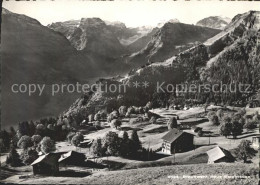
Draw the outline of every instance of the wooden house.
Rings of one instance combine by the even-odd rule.
[[[43,155],[36,159],[31,165],[33,168],[33,174],[36,175],[38,174],[43,175],[53,175],[53,176],[58,174],[59,170],[59,166],[58,159],[59,159],[61,154],[59,153],[48,153],[50,154]]]
[[[186,132],[181,131],[177,129],[173,128],[167,134],[162,137],[163,141],[162,148],[162,152],[168,154],[173,154],[175,153],[188,151],[194,149],[193,141],[194,137],[194,135]]]

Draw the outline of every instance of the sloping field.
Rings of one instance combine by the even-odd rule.
[[[78,177],[33,177],[26,179],[19,179],[18,175],[9,178],[3,181],[8,183],[35,184],[129,184],[135,184],[166,184],[164,185],[172,184],[191,185],[189,184],[206,185],[210,184],[213,185],[220,185],[224,184],[233,185],[258,185],[258,165],[252,164],[244,164],[240,163],[228,164],[221,163],[223,164],[218,164],[210,165],[206,164],[190,165],[174,165],[161,167],[157,167],[137,169],[116,171],[105,171],[97,172],[92,175],[80,178]],[[239,178],[238,176],[244,176],[243,178]]]

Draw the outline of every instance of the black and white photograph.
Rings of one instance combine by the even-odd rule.
[[[0,104],[1,108],[0,143],[0,184],[106,184],[133,185],[259,185],[260,97],[260,1],[176,0],[116,0],[112,1],[72,0],[29,0],[25,1],[3,0],[1,6],[0,59],[1,63],[0,84],[1,95]]]

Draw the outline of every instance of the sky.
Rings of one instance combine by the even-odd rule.
[[[256,10],[260,11],[260,2],[250,2],[240,1],[236,2],[224,1],[176,1],[134,1],[114,1],[110,2],[74,0],[60,0],[52,1],[48,0],[26,1],[11,1],[3,1],[3,7],[15,13],[23,14],[36,19],[44,25],[47,25],[54,22],[60,22],[74,19],[77,20],[84,18],[98,17],[107,21],[119,21],[125,23],[127,27],[150,26],[156,26],[158,23],[172,19],[178,19],[181,23],[193,24],[202,19],[209,16],[223,16],[232,18],[239,13],[243,13],[252,10]]]

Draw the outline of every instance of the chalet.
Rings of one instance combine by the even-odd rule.
[[[167,134],[162,137],[163,141],[162,148],[162,152],[168,154],[173,154],[179,152],[183,152],[188,151],[194,149],[193,141],[194,137],[194,135],[186,132],[181,131],[177,129],[173,128]]]
[[[69,152],[62,154],[58,161],[59,162],[59,166],[63,166],[74,165],[76,166],[81,165],[84,163],[86,158],[84,154],[83,153],[79,153],[74,151],[69,151]]]
[[[36,159],[31,165],[32,167],[33,165],[33,174],[35,175],[39,174],[42,175],[57,175],[59,171],[59,166],[58,159],[59,159],[61,154],[59,153],[48,153],[50,154],[43,155]]]
[[[260,134],[257,135],[252,137],[252,148],[256,149],[254,150],[259,150],[259,146]]]
[[[208,164],[210,164],[222,162],[234,162],[235,160],[235,159],[230,152],[218,146],[214,148],[208,151],[207,150],[208,160]]]

